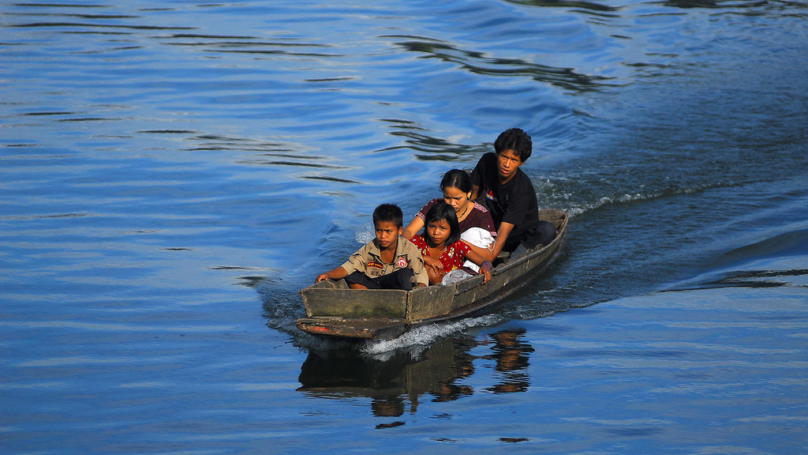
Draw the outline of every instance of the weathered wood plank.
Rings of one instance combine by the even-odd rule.
[[[406,319],[408,292],[401,290],[376,290],[358,291],[347,289],[339,289],[317,288],[310,287],[300,292],[303,299],[308,317],[325,317],[336,316],[358,318],[391,318]]]
[[[420,288],[411,292],[410,311],[409,309],[408,321],[420,320],[437,317],[446,314],[451,311],[455,292],[453,287],[449,286],[431,286],[426,288]]]

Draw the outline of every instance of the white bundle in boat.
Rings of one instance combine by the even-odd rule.
[[[474,227],[462,232],[461,239],[472,245],[482,248],[489,249],[493,247],[494,239],[487,230],[478,227]],[[444,276],[441,284],[448,285],[465,279],[473,275],[461,269],[458,269],[452,271]],[[464,266],[479,273],[479,266],[468,260],[464,262]]]

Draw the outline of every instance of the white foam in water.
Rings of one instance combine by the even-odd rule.
[[[487,315],[475,318],[469,318],[442,324],[433,324],[419,327],[412,330],[393,340],[369,341],[361,348],[361,351],[372,356],[378,356],[398,350],[420,345],[427,345],[441,337],[474,327],[489,326],[499,323],[502,319],[497,315]]]
[[[362,227],[357,228],[355,232],[357,242],[363,245],[366,244],[375,238],[375,234],[372,223],[366,225]]]

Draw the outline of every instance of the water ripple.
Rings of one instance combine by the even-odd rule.
[[[450,63],[456,64],[470,72],[485,76],[512,77],[529,77],[536,81],[555,85],[570,90],[583,92],[611,86],[605,82],[613,78],[601,76],[581,74],[570,68],[557,68],[532,63],[527,60],[490,57],[481,52],[463,50],[454,45],[432,40],[409,40],[395,43],[399,46],[411,52],[427,54],[427,58],[435,58]],[[386,38],[407,38],[398,36],[389,36]]]

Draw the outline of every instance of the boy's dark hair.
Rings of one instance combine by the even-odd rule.
[[[443,220],[448,222],[451,232],[445,243],[445,246],[449,246],[459,240],[461,236],[461,234],[455,210],[452,206],[444,202],[439,202],[431,207],[425,217],[425,222],[423,234],[424,238],[428,238],[428,234],[427,229],[429,224]]]
[[[440,187],[441,191],[443,191],[447,188],[457,188],[466,193],[472,192],[472,182],[469,175],[466,171],[457,169],[452,169],[445,174],[441,182]]]
[[[522,130],[518,128],[512,128],[505,131],[499,135],[494,144],[495,152],[498,154],[506,150],[513,150],[516,155],[519,156],[523,164],[532,155],[532,141],[530,136]]]
[[[401,209],[397,205],[386,203],[378,206],[373,213],[373,221],[374,227],[380,222],[393,222],[399,228],[403,227],[403,214]]]

